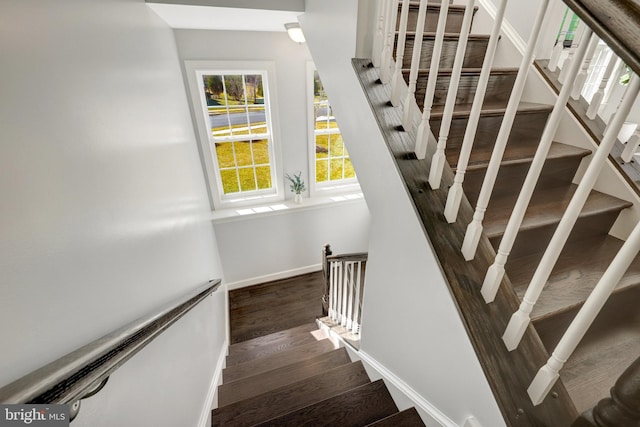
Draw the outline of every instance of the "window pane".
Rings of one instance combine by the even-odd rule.
[[[316,159],[320,159],[327,158],[328,156],[329,139],[329,135],[316,135],[316,145],[315,147]]]
[[[239,191],[238,184],[238,180],[237,173],[235,169],[229,170],[221,170],[220,173],[224,191],[224,194],[234,193]]]
[[[345,158],[344,169],[344,177],[345,179],[354,178],[356,177],[355,171],[351,161],[350,158]]]
[[[265,108],[260,106],[250,106],[248,113],[248,118],[249,126],[251,134],[263,134],[267,133],[266,119],[266,115]]]
[[[341,156],[345,155],[344,145],[343,143],[342,136],[339,134],[333,134],[331,135],[330,144],[331,144],[330,148],[330,152],[332,157],[337,156]]]
[[[229,142],[225,143],[216,143],[215,145],[219,168],[224,168],[235,167],[234,152],[233,147],[233,143]]]
[[[245,82],[247,97],[247,104],[252,105],[264,105],[264,96],[262,82],[262,76],[258,74],[259,75],[245,75]]]
[[[242,191],[251,191],[256,190],[256,183],[254,173],[254,168],[242,168],[237,170],[240,178],[241,188]]]
[[[328,181],[328,161],[320,160],[321,161],[316,161],[316,182],[323,182]]]
[[[251,141],[238,141],[234,143],[237,162],[237,166],[251,166],[253,163],[252,159],[251,146]]]
[[[254,159],[254,163],[257,165],[262,165],[269,164],[269,144],[267,139],[263,139],[252,142],[252,146]]]
[[[271,178],[271,171],[269,165],[264,167],[256,167],[256,174],[258,182],[258,189],[267,189],[272,187]]]
[[[343,160],[344,159],[341,158],[337,159],[332,159],[330,162],[330,180],[339,180],[343,179]]]

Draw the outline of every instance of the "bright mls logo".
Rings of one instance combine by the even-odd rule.
[[[69,418],[69,409],[68,405],[53,405],[5,404],[0,404],[0,427],[28,426],[47,427],[69,427],[70,423]]]

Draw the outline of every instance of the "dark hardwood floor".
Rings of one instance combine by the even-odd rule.
[[[323,277],[321,271],[231,291],[229,295],[230,315],[230,336],[231,344],[237,343],[298,326],[314,322],[316,318],[322,316],[321,302]]]

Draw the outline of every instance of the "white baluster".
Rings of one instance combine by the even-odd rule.
[[[336,296],[336,286],[337,281],[336,272],[336,262],[330,262],[330,275],[329,304],[328,315],[332,320],[335,319],[336,312],[335,308]]]
[[[462,247],[462,252],[466,260],[473,259],[478,245],[482,229],[482,221],[490,199],[501,164],[504,153],[518,109],[530,67],[533,61],[542,25],[548,4],[548,0],[543,0],[540,4],[528,42],[519,69],[494,146],[477,202],[473,221],[469,224]]]
[[[341,310],[341,317],[340,324],[344,327],[347,323],[347,318],[348,296],[350,284],[349,279],[349,270],[347,266],[347,262],[344,263],[343,280],[343,287],[341,305],[340,312]]]
[[[574,100],[579,100],[586,81],[590,63],[592,59],[596,48],[599,42],[599,39],[595,33],[590,36],[588,48],[584,59],[582,65],[582,67],[573,84],[573,90],[571,96]]]
[[[335,320],[338,324],[341,320],[341,307],[343,287],[343,263],[338,261],[337,274],[336,299],[335,313],[336,312]]]
[[[349,262],[348,275],[348,301],[346,307],[346,322],[344,322],[346,328],[350,329],[352,325],[353,307],[354,296],[355,290],[354,288],[355,284],[354,280],[355,268],[355,262]]]
[[[384,44],[385,12],[387,8],[387,4],[389,0],[381,0],[378,5],[378,14],[377,25],[373,43],[372,48],[372,62],[375,68],[380,67],[381,57],[382,52]]]
[[[640,128],[636,128],[635,132],[633,134],[630,139],[626,142],[625,147],[621,155],[622,160],[626,163],[631,162],[640,145]]]
[[[565,11],[565,16],[561,24],[556,42],[552,49],[548,65],[548,69],[552,72],[555,72],[558,66],[558,62],[564,49],[563,41],[564,43],[564,36],[566,35],[566,31],[563,32],[565,21],[567,25],[567,30],[570,25],[571,19],[566,19],[569,14],[569,10],[567,7]]]
[[[402,70],[404,55],[409,7],[410,0],[402,0],[402,4],[397,45],[396,50],[396,59],[394,72],[391,81],[391,95],[390,99],[393,106],[396,107],[400,105],[401,97],[401,84],[403,79]]]
[[[429,122],[437,80],[437,76],[439,67],[440,56],[442,48],[449,4],[448,0],[442,0],[440,10],[437,29],[435,37],[427,84],[423,104],[423,113],[416,137],[415,153],[418,159],[424,159],[426,155],[426,151],[430,133],[431,133]]]
[[[445,154],[445,150],[457,97],[458,88],[466,51],[467,43],[474,10],[475,0],[467,0],[465,11],[461,27],[460,37],[458,43],[449,85],[440,129],[438,139],[437,148],[432,160],[429,177],[429,183],[432,189],[439,189],[444,165],[446,161]],[[426,144],[427,140],[423,138],[424,145],[421,148],[420,154],[416,151],[417,158],[424,158],[426,155]]]
[[[408,90],[403,105],[403,120],[402,122],[404,130],[409,131],[413,128],[413,106],[415,102],[415,93],[422,47],[427,7],[427,0],[421,0],[419,6],[414,42],[409,80]]]
[[[572,88],[568,85],[564,85],[561,89],[553,109],[548,119],[530,167],[523,184],[501,240],[497,255],[493,265],[489,269],[485,278],[481,292],[487,302],[491,302],[494,298],[503,276],[506,262],[517,236],[521,224],[543,166],[550,147],[563,114]],[[573,79],[577,75],[579,63],[575,63],[569,72]],[[578,52],[578,55],[584,55],[587,46],[583,46]]]
[[[353,334],[359,334],[360,316],[360,301],[362,289],[363,282],[363,278],[362,273],[363,269],[362,262],[358,260],[357,265],[357,273],[355,285],[356,288],[353,313],[353,319],[352,326],[351,330]]]
[[[534,405],[540,405],[558,378],[560,370],[568,359],[573,353],[600,311],[640,250],[640,222],[634,229],[585,302],[559,342],[548,361],[538,372],[527,391]]]
[[[506,6],[508,0],[503,0],[497,10],[484,59],[466,129],[456,169],[456,173],[453,184],[449,191],[445,208],[445,217],[449,223],[455,222],[463,193],[462,185],[473,145],[477,129],[494,58],[498,41],[500,37],[500,32]]]
[[[615,65],[619,60],[616,55],[612,53],[601,81],[598,90],[592,98],[586,114],[589,119],[594,120],[599,110],[601,105],[604,98],[605,90],[607,86],[608,82],[616,68]]]
[[[387,24],[385,28],[385,37],[384,48],[381,56],[380,73],[380,78],[383,84],[389,83],[391,76],[391,62],[395,37],[398,4],[398,0],[391,0],[389,3],[389,7],[387,13]]]
[[[617,138],[617,135],[640,91],[640,80],[634,75],[629,85],[629,89],[625,95],[623,102],[615,116],[609,129],[604,136],[593,157],[555,232],[531,280],[519,309],[512,317],[503,336],[503,340],[509,350],[515,349],[518,345],[530,320],[530,314],[542,291],[577,219],[600,173]]]

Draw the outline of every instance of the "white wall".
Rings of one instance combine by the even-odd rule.
[[[361,350],[396,375],[453,422],[460,424],[472,413],[484,426],[502,426],[504,422],[475,354],[437,262],[381,134],[376,121],[351,66],[351,60],[355,52],[357,0],[306,0],[306,13],[300,19],[311,51],[332,103],[353,160],[372,216],[363,317]]]
[[[226,282],[238,285],[245,285],[307,271],[309,267],[316,270],[321,260],[320,255],[322,246],[326,243],[331,243],[337,253],[367,250],[370,219],[366,204],[362,201],[346,204],[329,204],[307,209],[296,209],[283,214],[263,216],[238,217],[232,220],[216,221],[215,226]],[[291,174],[300,171],[306,183],[310,183],[307,102],[307,64],[312,60],[306,45],[294,43],[284,32],[260,32],[193,30],[175,30],[176,41],[181,61],[190,60],[237,60],[274,61],[276,70],[277,110],[281,127],[275,134],[279,136],[284,171]],[[286,185],[286,199],[294,198]],[[354,139],[361,138],[355,134]]]
[[[0,109],[0,332],[3,347],[0,356],[0,386],[7,383],[124,324],[222,274],[214,232],[208,219],[209,206],[172,31],[140,0],[59,0],[51,3],[34,0],[8,0],[2,2],[0,49],[2,68]],[[197,425],[218,359],[224,348],[224,292],[219,292],[182,319],[116,373],[101,394],[85,401],[76,426]]]

